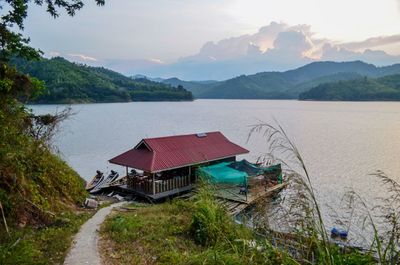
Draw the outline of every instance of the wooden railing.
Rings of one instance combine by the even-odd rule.
[[[184,187],[190,185],[190,180],[189,176],[180,176],[165,180],[155,180],[154,184],[155,194],[164,192]],[[128,184],[129,188],[142,192],[149,194],[153,194],[153,180],[151,179],[147,179],[139,181],[136,179],[132,179],[132,180],[128,182]]]

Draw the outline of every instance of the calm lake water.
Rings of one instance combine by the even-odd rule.
[[[107,171],[114,169],[124,170],[115,165],[107,164],[109,159],[136,145],[142,138],[212,131],[222,131],[230,140],[252,151],[245,158],[255,161],[266,149],[265,139],[260,135],[256,135],[246,142],[251,126],[261,121],[270,122],[275,118],[285,129],[300,150],[311,174],[312,180],[322,204],[334,207],[339,203],[346,188],[353,188],[368,200],[384,194],[376,179],[369,174],[381,169],[400,182],[400,103],[394,102],[311,102],[270,100],[197,100],[193,102],[145,102],[101,104],[73,105],[73,109],[77,114],[63,124],[55,143],[64,158],[86,181],[93,176],[96,169]],[[37,105],[31,106],[36,113],[47,113],[63,109],[63,105]]]

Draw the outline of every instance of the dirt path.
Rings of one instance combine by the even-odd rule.
[[[126,203],[127,202],[118,202],[120,203],[115,203],[107,207],[101,209],[90,219],[84,224],[82,226],[79,232],[75,236],[73,241],[73,245],[68,254],[64,262],[64,265],[100,265],[101,261],[100,256],[98,250],[98,230],[108,214],[110,213],[113,208],[118,207]]]

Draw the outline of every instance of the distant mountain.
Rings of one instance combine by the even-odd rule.
[[[392,74],[400,73],[400,64],[396,64],[391,66],[379,67],[359,61],[352,62],[315,62],[296,69],[284,72],[263,72],[251,75],[244,75],[224,81],[201,85],[190,83],[186,84],[181,81],[181,85],[192,92],[195,97],[202,98],[249,99],[293,99],[298,98],[299,94],[323,83],[356,79],[366,76],[374,78]]]
[[[321,100],[344,101],[373,101],[377,100],[381,101],[390,100],[400,100],[400,74],[395,75],[390,75],[373,79],[365,77],[353,80],[327,83],[321,84],[307,91],[300,94],[299,99],[304,100]]]
[[[186,89],[192,92],[195,97],[198,97],[207,91],[213,88],[214,84],[218,84],[218,81],[209,80],[201,81],[187,81],[181,80],[177,78],[168,78],[170,79],[165,79],[161,82],[169,85],[176,86],[180,85],[182,86]]]
[[[49,59],[42,59],[38,61],[27,61],[20,59],[14,59],[12,62],[18,70],[45,82],[47,89],[47,93],[36,99],[34,103],[75,103],[98,102],[115,102],[138,101],[167,101],[192,100],[192,93],[180,87],[176,87],[156,82],[143,78],[137,79],[133,79],[113,71],[100,67],[91,67],[70,62],[65,59],[60,57]]]
[[[162,83],[164,79],[162,78],[155,78],[149,77],[145,75],[139,74],[137,74],[130,77],[135,80],[138,79],[147,79],[151,81]]]

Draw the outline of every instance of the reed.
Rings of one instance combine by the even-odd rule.
[[[274,205],[273,209],[266,210],[266,203],[259,205],[256,214],[255,228],[274,242],[276,247],[289,254],[302,264],[371,264],[376,263],[372,257],[375,249],[379,254],[379,261],[386,259],[384,255],[392,257],[394,253],[386,254],[388,248],[382,249],[383,243],[371,214],[368,220],[373,229],[375,236],[375,242],[369,251],[362,253],[355,249],[341,249],[330,240],[322,213],[322,209],[315,192],[307,166],[299,150],[280,124],[275,121],[276,125],[262,123],[252,126],[247,140],[257,133],[265,137],[267,144],[267,151],[259,160],[269,163],[281,163],[286,171],[290,176],[289,180],[290,184],[288,189],[280,199],[280,203]],[[395,192],[400,190],[392,181],[384,175],[379,175]],[[398,237],[391,233],[392,242]],[[383,212],[388,213],[389,208],[382,208]],[[390,217],[394,224],[393,211]],[[393,243],[384,244],[393,248]],[[397,229],[392,225],[392,232]],[[281,231],[276,232],[277,226]],[[399,197],[393,196],[393,200]]]

